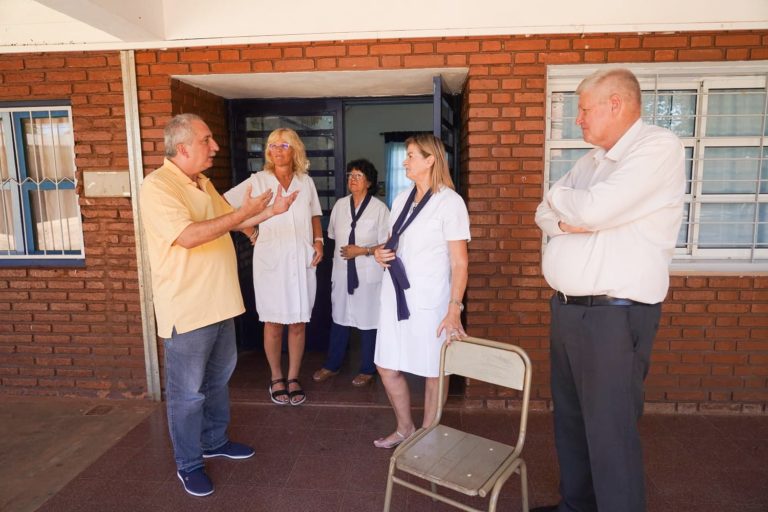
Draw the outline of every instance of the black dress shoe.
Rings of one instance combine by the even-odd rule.
[[[558,505],[553,505],[551,506],[545,506],[537,507],[530,509],[529,508],[529,512],[556,512],[558,509]]]

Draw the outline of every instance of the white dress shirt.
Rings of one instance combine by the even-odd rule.
[[[597,147],[578,160],[572,169],[551,187],[536,212],[536,223],[550,238],[543,255],[542,270],[547,283],[554,289],[570,296],[607,295],[651,304],[664,301],[669,285],[668,269],[681,225],[683,198],[685,189],[684,150],[679,139],[670,130],[645,124],[639,119],[608,152]],[[565,233],[558,226],[558,221],[588,229],[589,233]]]

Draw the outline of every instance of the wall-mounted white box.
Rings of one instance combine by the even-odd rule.
[[[83,171],[84,193],[86,197],[131,197],[129,174],[128,170],[114,170],[112,171]]]

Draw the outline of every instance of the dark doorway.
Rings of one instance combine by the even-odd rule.
[[[229,102],[229,112],[232,147],[233,183],[240,183],[252,173],[262,170],[264,160],[264,147],[268,136],[276,128],[286,127],[295,130],[305,144],[310,164],[310,174],[315,182],[323,213],[323,228],[325,233],[327,220],[340,188],[344,183],[343,150],[341,143],[343,131],[342,102],[338,99],[313,100],[234,100]],[[246,313],[237,318],[238,343],[241,350],[261,349],[263,340],[263,324],[259,322],[254,303],[252,273],[252,246],[244,236],[238,236],[236,242],[238,258],[240,283],[246,305]],[[308,351],[321,350],[326,346],[330,325],[330,301],[322,299],[330,296],[330,280],[332,247],[326,244],[324,257],[317,269],[317,297],[307,332],[306,347]]]
[[[233,184],[240,183],[252,173],[261,170],[264,162],[264,146],[270,131],[280,127],[293,128],[304,142],[310,162],[310,174],[314,179],[323,211],[323,228],[326,233],[328,219],[336,199],[346,195],[345,163],[356,158],[366,158],[372,161],[379,171],[381,185],[386,185],[389,154],[385,144],[385,133],[431,131],[441,136],[446,144],[456,178],[454,141],[458,140],[455,119],[459,97],[442,93],[440,77],[435,77],[435,95],[415,97],[248,100],[232,100],[228,102],[230,124]],[[238,344],[240,351],[263,350],[263,325],[256,314],[253,293],[252,268],[252,246],[246,238],[237,234],[235,238],[238,260],[241,288],[246,305],[246,313],[236,319]],[[324,260],[317,268],[317,293],[311,320],[307,328],[306,352],[326,352],[331,320],[330,294],[333,242],[326,237]],[[381,186],[382,195],[387,186]]]

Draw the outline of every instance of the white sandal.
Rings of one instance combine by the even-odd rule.
[[[373,441],[374,446],[378,448],[387,449],[391,449],[396,447],[410,437],[414,433],[412,432],[407,436],[404,435],[397,431],[394,433],[397,437],[396,439],[387,441],[387,438],[380,438]]]

